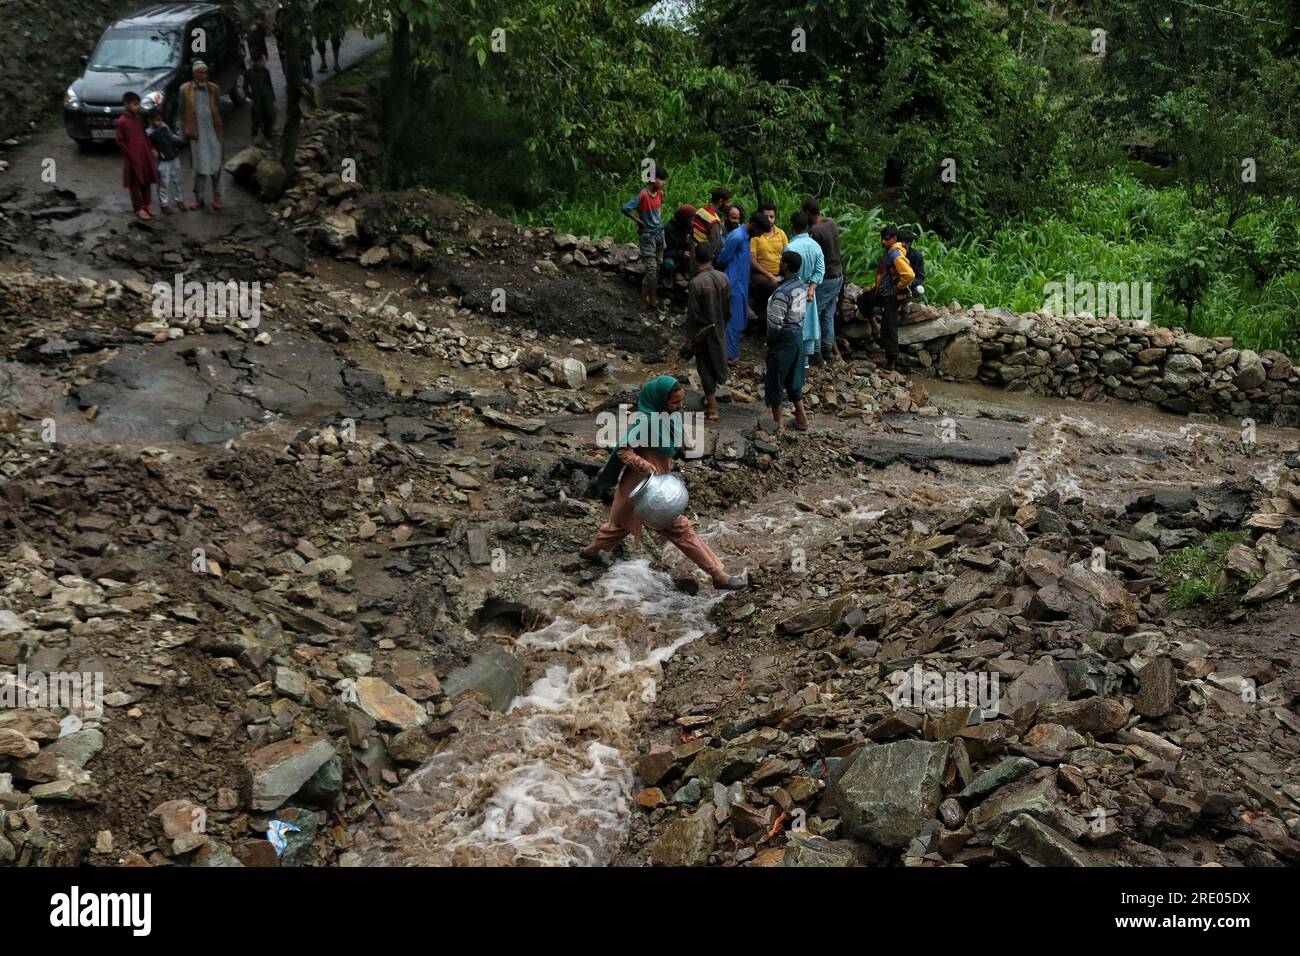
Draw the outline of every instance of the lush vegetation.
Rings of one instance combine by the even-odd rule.
[[[636,189],[647,157],[669,168],[669,203],[705,201],[713,185],[728,184],[748,210],[761,198],[789,212],[805,194],[817,194],[843,227],[851,276],[871,273],[878,248],[873,232],[883,220],[915,226],[930,259],[929,298],[1028,309],[1042,307],[1046,282],[1151,282],[1153,319],[1211,335],[1230,334],[1246,345],[1294,350],[1300,331],[1300,112],[1292,95],[1300,85],[1300,23],[1297,0],[1004,0],[669,0],[656,6],[635,0],[357,0],[361,19],[394,38],[383,92],[388,186],[425,184],[464,193],[497,208],[575,232],[630,237],[616,206]]]
[[[1223,531],[1210,534],[1195,544],[1172,552],[1161,559],[1159,565],[1159,575],[1170,591],[1168,602],[1173,608],[1185,608],[1200,603],[1212,603],[1225,597],[1243,594],[1255,581],[1234,579],[1225,573],[1226,555],[1232,547],[1245,541],[1248,537],[1245,533]]]

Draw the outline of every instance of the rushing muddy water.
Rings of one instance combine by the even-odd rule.
[[[395,791],[389,803],[400,835],[395,845],[362,851],[367,863],[438,865],[605,865],[613,859],[622,844],[636,791],[630,762],[636,751],[638,724],[655,699],[662,661],[714,629],[707,615],[722,593],[706,589],[694,597],[675,588],[671,574],[640,560],[621,561],[581,594],[540,599],[536,607],[553,618],[550,624],[516,637],[512,653],[545,671],[510,708],[483,727],[460,733]],[[819,500],[816,512],[800,510],[788,495],[766,500],[763,510],[707,524],[700,532],[738,568],[756,561],[764,551],[788,550],[810,543],[834,524],[849,525],[881,514],[839,493]],[[691,566],[669,545],[661,556],[672,572]]]
[[[654,699],[662,661],[711,629],[706,617],[717,596],[691,597],[675,589],[668,575],[638,560],[621,562],[603,576],[587,594],[541,602],[554,618],[547,626],[518,636],[514,650],[522,658],[547,661],[545,672],[507,711],[482,727],[461,733],[394,792],[391,804],[401,836],[398,846],[366,862],[471,865],[606,865],[619,850],[633,797],[633,775],[626,756],[634,750],[636,722]]]

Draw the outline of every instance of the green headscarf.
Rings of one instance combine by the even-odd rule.
[[[639,391],[635,410],[628,417],[627,428],[596,479],[597,485],[606,490],[616,487],[624,466],[617,454],[618,450],[628,447],[654,448],[670,459],[675,458],[683,438],[680,414],[672,417],[667,428],[656,427],[654,413],[666,413],[669,396],[683,386],[673,375],[662,375],[645,384]]]

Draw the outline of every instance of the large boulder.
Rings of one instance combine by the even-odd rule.
[[[1086,831],[1086,825],[1066,810],[1063,796],[1054,783],[1050,770],[1040,770],[1017,782],[1000,788],[972,810],[965,823],[978,833],[996,833],[1024,813],[1076,839]]]
[[[790,835],[788,839],[785,853],[780,864],[784,867],[817,868],[842,868],[856,866],[858,861],[852,846],[846,841],[831,841],[819,836],[804,836]]]
[[[246,759],[245,766],[251,790],[251,808],[258,811],[275,810],[296,793],[324,766],[332,760],[337,761],[338,757],[329,741],[319,735],[285,739],[259,749]]]
[[[955,337],[949,345],[941,352],[940,369],[946,375],[957,381],[973,380],[977,377],[983,358],[978,338],[969,331]]]
[[[978,600],[992,595],[1003,581],[1005,576],[971,568],[964,571],[948,586],[940,597],[937,606],[940,613],[951,614]]]
[[[357,220],[352,216],[345,213],[334,212],[325,217],[317,224],[315,235],[318,242],[331,251],[340,252],[357,242],[359,237]]]
[[[1041,703],[1035,715],[1036,723],[1054,723],[1096,736],[1104,736],[1117,732],[1127,722],[1128,712],[1121,701],[1110,698],[1092,697],[1071,701],[1053,701]]]
[[[424,707],[379,677],[364,676],[355,681],[356,706],[377,723],[380,729],[402,731],[425,724],[430,719]]]
[[[264,151],[251,145],[236,153],[224,163],[224,167],[238,183],[246,183],[252,178],[259,164],[265,157]]]
[[[898,335],[899,345],[904,347],[951,336],[967,331],[974,325],[974,320],[968,316],[960,315],[952,315],[901,326]]]
[[[796,635],[829,627],[835,627],[841,623],[859,603],[857,595],[847,594],[825,602],[820,602],[803,606],[777,623],[777,629],[781,634]]]
[[[1150,661],[1138,672],[1139,691],[1134,702],[1134,709],[1144,717],[1155,718],[1164,716],[1173,710],[1177,700],[1178,688],[1173,659],[1164,656]]]
[[[651,861],[653,866],[681,867],[696,866],[706,864],[716,836],[716,825],[711,812],[699,812],[679,818],[667,826],[652,848]]]
[[[993,842],[994,849],[1030,867],[1084,867],[1089,865],[1086,852],[1069,838],[1031,816],[1026,813],[1016,817],[998,833]]]
[[[1013,681],[1000,701],[1001,712],[1008,716],[1027,703],[1067,698],[1067,677],[1059,663],[1051,656],[1043,656]]]
[[[260,199],[264,202],[270,202],[279,198],[284,190],[286,178],[285,170],[282,164],[275,160],[267,158],[259,162],[253,175],[254,180],[258,188]]]
[[[1038,620],[1069,619],[1090,630],[1129,633],[1137,628],[1140,603],[1115,574],[1078,563],[1066,568],[1040,552],[1026,557],[1025,574],[1039,589],[1032,598],[1026,610],[1026,616]]]
[[[1232,381],[1234,386],[1244,391],[1256,388],[1263,384],[1267,377],[1267,371],[1259,354],[1249,349],[1242,349],[1236,361],[1236,371]]]
[[[941,797],[941,786],[950,749],[950,743],[903,740],[895,743],[865,746],[854,753],[830,787],[830,799],[839,811],[846,834],[884,846],[896,848],[905,848],[924,823],[935,817]]]

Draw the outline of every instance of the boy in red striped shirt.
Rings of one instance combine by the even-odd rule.
[[[642,280],[640,303],[644,308],[654,308],[657,303],[657,284],[665,250],[664,228],[661,212],[667,175],[660,167],[656,166],[651,172],[651,180],[638,194],[622,206],[622,213],[637,223],[639,258],[644,270]]]

